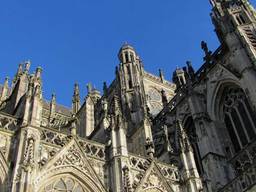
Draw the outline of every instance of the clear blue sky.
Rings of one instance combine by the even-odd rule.
[[[17,69],[18,63],[29,58],[32,62],[31,72],[38,66],[43,66],[43,82],[44,98],[49,99],[52,92],[57,93],[57,102],[65,105],[70,106],[74,83],[78,82],[80,86],[80,91],[83,99],[86,93],[86,83],[91,82],[101,91],[103,80],[109,83],[113,80],[115,67],[118,63],[117,54],[120,47],[126,41],[133,45],[142,59],[147,71],[157,74],[160,67],[164,70],[166,79],[171,79],[172,72],[178,66],[183,66],[187,60],[191,60],[196,69],[202,64],[202,52],[200,48],[201,39],[207,41],[209,46],[213,50],[219,46],[209,14],[211,8],[208,0],[109,0],[12,0],[0,0],[0,83],[3,83],[5,76],[13,77]]]

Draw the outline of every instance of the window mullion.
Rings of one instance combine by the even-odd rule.
[[[229,117],[232,124],[232,126],[236,135],[237,139],[241,149],[243,148],[243,146],[238,133],[234,122],[232,117],[230,113],[226,113]]]
[[[242,125],[242,129],[243,129],[247,139],[247,142],[251,141],[250,140],[249,136],[246,129],[245,125],[239,111],[236,105],[234,108],[237,114]]]
[[[241,102],[247,114],[247,118],[248,117],[253,128],[255,133],[256,133],[256,127],[254,126],[256,126],[253,121],[252,118],[252,117],[249,111],[248,110],[247,106],[246,105],[243,100]]]

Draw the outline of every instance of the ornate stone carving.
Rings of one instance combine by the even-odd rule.
[[[23,161],[23,165],[27,167],[28,166],[32,166],[32,168],[35,160],[34,157],[34,145],[35,141],[34,137],[30,136],[32,137],[30,137],[27,139],[25,149]]]
[[[57,145],[62,147],[68,143],[70,141],[71,137],[72,136],[70,136],[56,132],[44,129],[43,129],[41,133],[41,140],[46,142],[49,143]]]
[[[78,167],[84,170],[84,171],[88,171],[87,170],[86,166],[83,160],[79,150],[74,146],[76,145],[74,145],[68,149],[67,153],[59,158],[54,164],[54,166],[65,165],[73,165]]]
[[[6,154],[7,142],[7,136],[1,135],[0,136],[0,151],[5,155]]]
[[[148,176],[146,180],[142,186],[142,189],[147,192],[149,191],[151,192],[151,191],[155,192],[159,191],[164,192],[168,192],[168,190],[165,185],[163,180],[160,178],[159,177],[159,176],[154,169],[153,169],[149,176]]]
[[[79,142],[79,143],[81,146],[85,154],[86,154],[93,157],[100,159],[104,159],[105,157],[105,147],[103,146],[98,145],[94,144],[92,143],[94,142],[91,142],[84,140],[81,139]]]

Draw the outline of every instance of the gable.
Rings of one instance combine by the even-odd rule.
[[[63,149],[58,152],[45,166],[41,171],[39,175],[35,181],[35,185],[43,185],[44,182],[50,178],[56,177],[56,175],[65,175],[69,174],[74,176],[75,177],[80,178],[80,182],[84,182],[88,186],[96,191],[106,191],[105,189],[102,181],[96,173],[89,161],[88,157],[85,155],[76,139],[72,139],[67,145],[63,147]]]
[[[153,161],[152,161],[150,166],[149,167],[146,171],[138,186],[135,190],[135,192],[139,192],[143,191],[148,192],[170,192],[174,191],[165,178],[162,174],[156,163]]]

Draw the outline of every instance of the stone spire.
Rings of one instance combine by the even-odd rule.
[[[26,94],[25,109],[23,119],[23,125],[29,125],[36,126],[40,126],[42,118],[42,100],[43,102],[42,93],[41,74],[42,71],[41,68],[37,68],[36,73],[29,76],[29,83]],[[24,73],[25,74],[27,74],[28,71]],[[26,68],[27,70],[29,69],[27,68]]]
[[[105,81],[103,84],[103,94],[106,95],[107,95],[107,88],[108,90],[107,83]]]
[[[180,120],[177,120],[176,122],[176,126],[178,137],[179,142],[178,143],[180,150],[180,157],[183,164],[182,177],[184,181],[184,182],[189,190],[190,191],[194,191],[194,192],[202,190],[202,184],[196,165],[192,147],[190,143],[189,139],[185,130],[184,129],[182,124]]]
[[[161,80],[161,82],[164,82],[164,75],[162,70],[160,68],[159,70],[159,76]]]
[[[73,96],[72,103],[72,108],[73,114],[76,114],[80,108],[80,100],[79,85],[76,83],[75,83]]]
[[[189,76],[190,80],[194,81],[195,79],[195,72],[193,66],[192,67],[192,62],[191,61],[187,61],[186,63],[187,67],[187,72]]]
[[[54,119],[56,111],[56,94],[54,93],[53,92],[50,104],[50,110],[49,119],[49,123],[51,123]]]
[[[23,72],[23,65],[21,62],[18,66],[17,72],[16,73],[13,79],[12,84],[12,88],[14,88],[14,86],[17,81],[22,74]]]
[[[192,149],[191,145],[190,144],[189,139],[186,132],[185,131],[182,124],[180,120],[177,120],[176,124],[178,133],[179,141],[179,147],[181,151],[191,151]]]
[[[0,104],[5,100],[6,100],[8,96],[9,87],[8,83],[9,85],[9,78],[7,77],[6,76],[2,91],[0,97]]]

